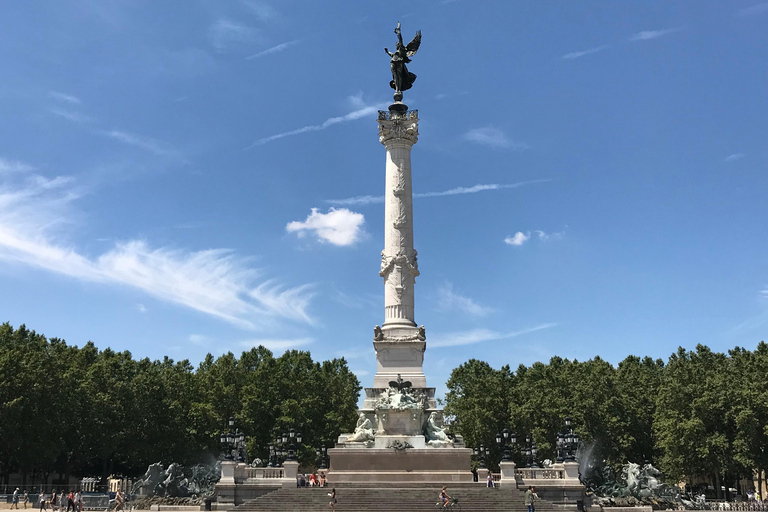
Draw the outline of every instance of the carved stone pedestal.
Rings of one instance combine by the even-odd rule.
[[[470,470],[471,448],[410,448],[399,450],[392,448],[358,448],[340,447],[328,450],[331,466],[328,476],[329,484],[356,482],[404,482],[446,484],[453,482],[473,482],[473,476]]]

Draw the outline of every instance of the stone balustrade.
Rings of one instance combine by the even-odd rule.
[[[259,480],[266,479],[278,479],[285,478],[285,472],[283,467],[258,467],[244,466],[244,478],[247,480],[255,479]]]
[[[558,479],[565,479],[566,477],[564,469],[548,468],[518,468],[515,472],[515,478],[523,481],[530,480],[547,479],[545,480]]]

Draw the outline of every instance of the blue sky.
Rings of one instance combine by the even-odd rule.
[[[598,355],[614,363],[631,354],[666,358],[678,346],[753,347],[768,330],[768,101],[765,66],[768,61],[768,2],[607,2],[297,2],[293,1],[121,2],[95,1],[7,4],[0,27],[0,319],[81,345],[88,340],[142,357],[201,360],[208,351],[217,354],[263,344],[280,353],[287,348],[307,349],[318,359],[344,355],[366,386],[375,372],[371,328],[383,322],[383,286],[378,273],[383,236],[384,147],[378,142],[376,111],[391,102],[389,62],[382,48],[394,46],[393,27],[401,20],[406,41],[420,28],[424,42],[409,68],[419,77],[403,101],[420,112],[420,138],[412,153],[416,247],[421,271],[416,290],[416,321],[427,326],[427,383],[442,389],[451,369],[472,357],[515,367],[556,356],[585,359]]]

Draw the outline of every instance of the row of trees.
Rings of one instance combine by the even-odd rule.
[[[454,369],[447,384],[445,412],[456,417],[455,429],[463,435],[468,447],[483,444],[492,448],[491,463],[498,463],[501,455],[494,441],[496,433],[507,427],[521,435],[530,434],[537,443],[541,458],[555,458],[556,433],[564,430],[563,419],[569,414],[584,444],[593,446],[592,456],[615,466],[628,462],[652,462],[673,479],[700,478],[710,480],[719,491],[721,485],[768,470],[768,345],[762,341],[753,352],[737,347],[726,354],[714,352],[700,344],[693,352],[681,348],[665,363],[660,359],[628,357],[615,367],[598,357],[584,362],[553,357],[548,364],[536,363],[529,367],[521,366],[514,373],[508,365],[496,370],[485,362],[473,359]],[[525,462],[516,452],[517,463]]]
[[[74,475],[142,474],[148,464],[159,461],[192,464],[219,456],[219,434],[232,414],[238,427],[247,434],[246,443],[249,456],[267,458],[267,446],[276,433],[295,427],[303,433],[304,444],[299,453],[300,460],[314,458],[314,446],[334,441],[340,432],[354,429],[360,384],[343,358],[315,363],[308,352],[289,351],[277,358],[262,346],[243,352],[239,359],[230,352],[216,359],[209,354],[196,369],[187,361],[134,359],[130,352],[100,351],[90,342],[79,348],[56,338],[49,339],[22,326],[15,330],[7,323],[0,327],[0,478],[21,471],[27,484],[48,483],[50,477]]]

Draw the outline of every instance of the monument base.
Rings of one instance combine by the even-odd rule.
[[[328,450],[331,466],[328,472],[328,480],[330,484],[361,482],[365,483],[392,482],[417,482],[432,483],[473,482],[473,475],[469,469],[472,450],[467,448],[413,448],[398,450],[391,448],[360,447],[348,445],[342,448],[333,448]]]

